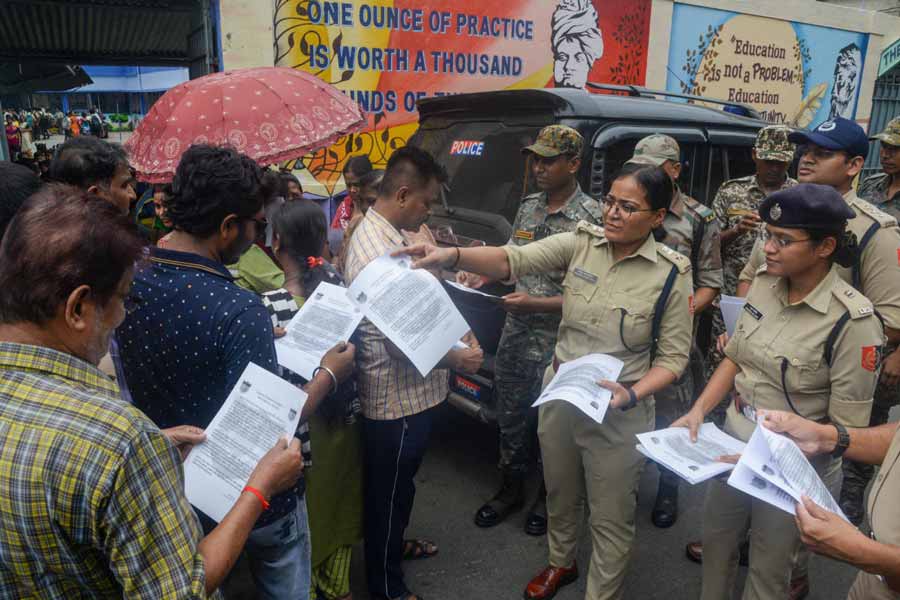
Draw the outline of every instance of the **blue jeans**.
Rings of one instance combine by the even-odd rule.
[[[309,600],[311,583],[311,545],[305,496],[298,499],[296,508],[293,512],[270,524],[252,531],[245,546],[244,551],[257,591],[257,597],[261,600]]]

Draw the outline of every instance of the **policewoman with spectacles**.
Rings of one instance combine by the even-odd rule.
[[[604,228],[583,222],[572,232],[556,234],[524,246],[448,248],[420,245],[404,250],[417,258],[415,266],[460,269],[500,280],[557,270],[564,271],[562,316],[554,359],[543,376],[545,387],[561,364],[592,353],[607,353],[625,362],[618,382],[597,382],[614,395],[602,425],[597,423],[567,402],[552,402],[540,405],[538,430],[547,489],[549,565],[526,586],[525,599],[546,599],[579,576],[575,560],[585,498],[589,506],[593,552],[589,569],[586,598],[594,600],[620,597],[635,532],[634,519],[637,486],[644,459],[635,449],[635,434],[652,430],[655,416],[653,394],[674,382],[688,364],[692,327],[690,304],[692,285],[689,259],[656,241],[664,234],[661,227],[674,193],[672,181],[661,167],[647,166],[616,178],[604,202]]]
[[[725,431],[745,441],[753,434],[759,409],[790,411],[811,420],[832,424],[846,441],[846,427],[867,427],[884,338],[882,326],[869,300],[840,278],[836,264],[847,267],[855,261],[856,239],[845,227],[855,214],[833,187],[807,183],[774,193],[760,204],[759,215],[766,224],[763,238],[766,263],[759,268],[723,360],[690,412],[673,425],[689,427],[693,438],[707,413],[730,393],[733,399],[727,411]],[[719,600],[732,597],[740,545],[750,529],[750,567],[743,594],[743,600],[788,598],[793,555],[800,549],[800,537],[791,515],[728,486],[724,480],[716,479],[709,483],[703,516],[703,600]],[[810,460],[833,494],[838,491],[845,440],[830,454]]]

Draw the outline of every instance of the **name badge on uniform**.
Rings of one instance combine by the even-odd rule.
[[[762,313],[756,308],[748,303],[744,303],[744,310],[750,314],[754,319],[758,321],[763,317],[763,313]]]
[[[529,240],[529,241],[534,240],[534,234],[532,231],[520,230],[516,230],[514,236],[516,239]]]
[[[573,274],[577,277],[586,281],[592,284],[596,284],[598,281],[598,277],[595,275],[579,267],[573,269]]]

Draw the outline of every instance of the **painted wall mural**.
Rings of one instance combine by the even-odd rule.
[[[675,4],[672,21],[672,35],[668,64],[667,90],[705,96],[749,105],[759,110],[767,121],[811,128],[835,115],[854,119],[868,43],[868,34],[682,4]]]
[[[427,3],[413,0],[349,0],[338,2],[319,0],[277,0],[274,21],[276,64],[306,70],[334,84],[359,102],[369,119],[368,130],[348,137],[291,165],[303,176],[306,189],[324,196],[342,188],[341,169],[350,155],[367,154],[376,167],[383,167],[393,150],[403,145],[417,126],[415,103],[418,98],[491,90],[545,87],[585,88],[586,83],[644,84],[646,72],[651,0],[506,0],[502,3],[471,0],[433,0]]]

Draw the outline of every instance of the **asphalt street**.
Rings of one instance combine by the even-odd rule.
[[[528,536],[523,532],[524,510],[495,528],[485,530],[474,526],[473,516],[480,504],[494,493],[498,480],[496,431],[494,427],[478,423],[445,404],[441,410],[429,451],[417,478],[417,495],[408,537],[427,538],[439,544],[441,553],[430,559],[405,564],[408,586],[427,600],[520,599],[526,583],[546,565],[547,539]],[[675,526],[666,530],[656,529],[650,521],[650,511],[655,495],[656,469],[651,464],[644,470],[640,487],[635,550],[626,580],[624,599],[696,600],[700,594],[701,568],[684,557],[684,544],[699,535],[704,486],[682,486],[681,516]],[[814,556],[811,564],[812,588],[809,600],[844,600],[855,575],[853,567]],[[585,526],[579,549],[578,562],[585,569],[577,582],[565,588],[555,597],[559,600],[580,600],[584,597],[590,553],[590,540]],[[353,588],[355,600],[370,599],[365,590],[361,547],[354,553]],[[739,591],[746,573],[746,567],[739,570]],[[243,587],[250,598],[250,585]]]

